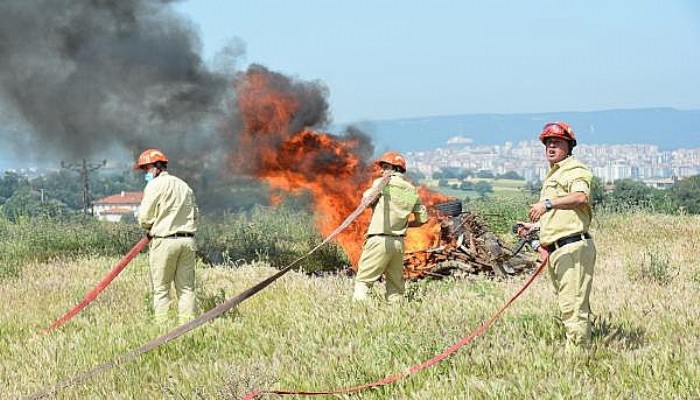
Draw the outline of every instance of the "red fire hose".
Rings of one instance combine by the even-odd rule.
[[[490,325],[526,290],[547,264],[548,254],[545,249],[538,249],[543,260],[531,276],[519,290],[514,294],[484,323],[462,339],[434,357],[423,362],[412,366],[403,371],[373,382],[344,388],[321,391],[299,391],[274,389],[262,390],[255,390],[245,395],[242,400],[253,400],[264,394],[289,395],[303,395],[307,396],[322,395],[335,395],[352,393],[367,389],[386,385],[394,382],[416,373],[424,369],[436,364],[454,353],[459,349],[469,343],[475,338],[485,332]]]
[[[71,319],[82,310],[100,294],[121,272],[137,254],[141,252],[151,240],[148,236],[144,236],[134,246],[129,252],[125,254],[119,262],[115,266],[91,291],[87,293],[83,300],[55,321],[44,330],[37,334],[37,336],[42,336]]]
[[[239,304],[263,289],[290,270],[293,266],[331,240],[341,231],[346,228],[375,197],[388,181],[386,176],[372,195],[365,199],[352,214],[321,243],[304,256],[299,258],[283,269],[233,298],[209,311],[194,320],[175,329],[156,339],[113,360],[99,365],[88,371],[64,380],[60,382],[53,387],[30,395],[27,399],[38,399],[54,393],[63,388],[83,382],[99,372],[109,369],[133,359],[198,327]],[[332,395],[352,393],[371,388],[387,385],[436,364],[445,359],[486,331],[515,300],[526,290],[546,266],[548,258],[548,253],[540,247],[539,251],[543,261],[521,288],[513,295],[485,322],[468,335],[433,358],[412,366],[401,372],[374,382],[343,388],[324,391],[299,391],[272,389],[264,390],[256,390],[247,394],[242,400],[253,400],[264,394],[291,395]],[[83,308],[99,294],[119,273],[138,252],[148,243],[149,239],[145,236],[117,265],[103,281],[87,295],[83,301],[46,329],[45,333],[68,320]]]
[[[385,175],[382,179],[349,216],[319,244],[308,252],[274,274],[223,303],[206,312],[193,320],[176,328],[157,338],[112,360],[103,363],[85,372],[78,374],[59,382],[52,387],[35,393],[25,398],[29,400],[39,399],[54,393],[61,389],[83,382],[96,374],[132,360],[208,322],[246,300],[265,288],[292,269],[293,267],[333,239],[342,231],[348,227],[364,210],[370,204],[379,196],[390,179],[390,175]]]

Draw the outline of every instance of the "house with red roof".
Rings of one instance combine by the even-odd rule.
[[[101,220],[106,220],[112,222],[119,222],[124,215],[129,215],[135,218],[138,217],[139,206],[143,198],[143,192],[130,192],[122,191],[121,193],[109,196],[96,200],[93,204],[93,212],[96,217]]]

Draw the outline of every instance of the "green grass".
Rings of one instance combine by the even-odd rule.
[[[468,181],[474,183],[482,181],[492,184],[493,192],[488,194],[487,196],[494,197],[505,195],[510,195],[522,193],[527,181],[522,180],[500,179],[488,178],[473,178]],[[450,196],[462,199],[465,198],[476,198],[480,197],[476,191],[472,190],[467,190],[455,189],[450,186],[444,187],[437,187],[438,180],[425,180],[420,182],[420,184],[425,185],[432,190],[435,190]],[[447,180],[452,184],[459,184],[460,180]]]
[[[315,227],[313,219],[308,212],[285,206],[275,208],[256,206],[247,212],[233,213],[216,217],[205,217],[201,223],[197,235],[198,253],[204,262],[228,266],[232,266],[261,261],[267,262],[274,266],[281,267],[302,256],[319,243],[321,239]],[[0,217],[0,280],[20,276],[24,265],[31,262],[43,262],[57,258],[66,258],[97,255],[118,256],[129,250],[145,232],[135,224],[117,224],[87,219],[66,220],[37,218],[19,218],[15,223]],[[320,249],[299,265],[305,271],[322,271],[337,268],[348,263],[348,259],[338,246],[331,244]]]
[[[29,262],[43,262],[56,258],[95,255],[114,255],[124,253],[133,246],[143,232],[137,226],[109,223],[83,219],[69,220],[60,220],[40,218],[31,219],[25,218],[19,218],[16,222],[11,222],[4,218],[0,217],[0,279],[17,277],[21,274],[23,265]]]
[[[319,243],[322,239],[316,230],[312,216],[307,211],[301,211],[285,206],[275,208],[258,206],[247,212],[235,213],[215,218],[205,218],[200,225],[197,234],[197,240],[201,255],[215,264],[222,264],[231,266],[260,261],[267,262],[276,267],[283,267],[305,254]],[[333,269],[348,263],[348,259],[338,246],[331,244],[320,249],[300,264],[301,269],[305,271],[321,271]]]
[[[596,315],[594,344],[590,351],[573,355],[564,351],[562,330],[546,273],[540,277],[489,331],[441,363],[395,384],[341,398],[371,399],[656,398],[700,398],[700,307],[696,307],[700,288],[697,239],[700,235],[700,218],[630,213],[597,215],[593,231],[599,251],[591,304]],[[95,376],[82,384],[59,391],[57,399],[113,398],[134,399],[166,398],[235,399],[252,389],[273,387],[308,390],[320,390],[366,383],[400,371],[434,356],[481,324],[523,283],[523,278],[500,282],[481,277],[458,281],[422,281],[409,284],[410,301],[397,307],[378,302],[366,305],[351,303],[352,280],[341,276],[314,277],[293,271],[227,315],[131,362]],[[0,398],[20,398],[109,360],[171,329],[152,325],[147,297],[149,288],[145,255],[140,255],[93,305],[61,328],[38,340],[32,336],[78,301],[119,257],[83,254],[72,258],[25,262],[16,278],[0,280],[0,358]],[[198,297],[205,308],[214,306],[273,273],[264,257],[257,262],[198,269]],[[670,268],[662,284],[646,271],[652,265]]]

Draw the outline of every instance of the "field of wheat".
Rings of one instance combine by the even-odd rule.
[[[542,274],[487,332],[440,363],[395,383],[339,398],[368,399],[511,399],[516,398],[651,399],[700,399],[700,217],[625,213],[596,215],[593,232],[599,252],[591,301],[595,319],[594,343],[588,351],[565,352],[563,331],[558,321],[555,300],[546,274]],[[217,319],[134,360],[100,372],[80,383],[58,390],[47,398],[74,399],[101,398],[128,399],[235,399],[254,389],[324,390],[375,381],[433,357],[483,323],[524,282],[525,276],[503,281],[480,275],[469,279],[410,282],[405,303],[389,306],[379,299],[364,305],[351,302],[352,280],[346,276],[327,274],[318,276],[292,271],[257,295]],[[5,275],[0,278],[0,398],[22,398],[49,389],[57,383],[112,359],[176,327],[155,325],[151,320],[150,291],[146,255],[140,255],[93,304],[65,325],[41,338],[35,335],[79,300],[117,261],[124,246],[62,258],[59,254],[37,260],[18,232],[18,237],[4,236],[4,251],[16,244],[20,258],[3,257]],[[201,310],[208,310],[273,273],[271,256],[262,248],[257,261],[242,262],[234,257],[212,268],[202,263],[198,269],[198,297]]]

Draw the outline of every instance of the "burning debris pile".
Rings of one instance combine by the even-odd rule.
[[[370,162],[373,148],[368,136],[352,129],[339,136],[317,131],[328,119],[324,88],[315,83],[300,82],[258,65],[252,65],[246,72],[238,75],[235,82],[237,96],[232,108],[234,117],[223,135],[236,142],[235,150],[228,158],[233,169],[254,176],[266,182],[272,190],[270,202],[275,205],[287,193],[307,192],[311,194],[316,225],[323,238],[335,229],[361,201],[357,188],[367,188],[378,173],[374,164]],[[489,232],[469,213],[463,213],[460,201],[452,201],[446,196],[418,186],[421,203],[437,211],[429,222],[418,228],[407,230],[406,245],[405,272],[408,278],[465,273],[492,272],[500,276],[519,273],[534,266],[532,262],[522,257],[509,258],[511,251],[504,246],[497,236]],[[335,239],[348,257],[350,265],[356,270],[371,210],[367,210]]]
[[[518,254],[512,257],[512,250],[503,244],[502,240],[484,227],[472,213],[462,211],[462,205],[460,201],[452,201],[444,203],[436,204],[438,224],[434,224],[435,228],[433,243],[429,243],[429,247],[406,252],[404,259],[404,273],[407,279],[416,279],[428,276],[441,278],[447,276],[464,276],[470,274],[485,273],[503,277],[528,272],[535,267],[534,261],[528,257]]]

